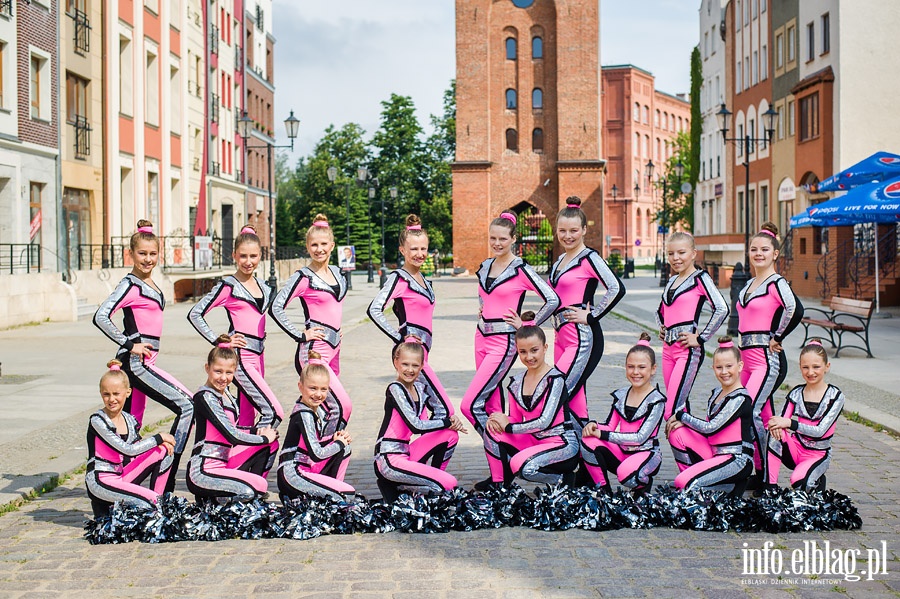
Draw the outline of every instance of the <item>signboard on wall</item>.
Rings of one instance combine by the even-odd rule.
[[[778,201],[792,201],[796,199],[796,187],[793,181],[788,177],[783,180],[779,186],[778,193]]]
[[[35,214],[31,221],[30,226],[30,231],[29,236],[30,242],[34,240],[38,232],[40,231],[42,223],[42,211],[38,210]]]
[[[197,269],[210,269],[213,265],[212,236],[195,236],[194,239],[195,264]]]

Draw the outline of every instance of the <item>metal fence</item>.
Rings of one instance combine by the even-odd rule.
[[[0,273],[9,274],[39,272],[41,271],[41,248],[40,244],[0,244]]]

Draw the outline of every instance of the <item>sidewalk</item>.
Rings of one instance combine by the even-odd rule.
[[[867,358],[864,352],[854,349],[844,350],[839,358],[834,358],[834,352],[826,341],[825,346],[832,358],[829,382],[841,388],[846,397],[845,411],[853,412],[900,435],[900,334],[900,308],[882,309],[882,318],[872,317],[870,328],[870,342],[874,358]],[[652,271],[638,271],[638,277],[624,281],[628,293],[613,311],[648,328],[657,329],[655,316],[662,290],[659,286],[659,278],[653,276]],[[787,355],[789,367],[786,383],[792,387],[803,382],[796,365],[804,332],[801,324],[783,343]],[[811,299],[803,299],[804,306],[822,308],[821,304]],[[717,334],[724,335],[727,330],[727,320]],[[722,290],[730,306],[730,289]],[[708,318],[710,312],[705,308],[703,318]]]

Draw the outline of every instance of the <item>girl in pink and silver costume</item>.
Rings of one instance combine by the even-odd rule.
[[[675,412],[666,424],[666,432],[680,472],[674,480],[674,487],[688,491],[702,488],[729,492],[739,496],[746,487],[753,465],[751,398],[741,384],[740,376],[742,367],[741,354],[734,345],[730,337],[721,337],[713,358],[713,368],[721,387],[714,389],[710,396],[705,419],[692,415],[685,407]]]
[[[197,331],[210,343],[215,345],[217,336],[204,317],[212,309],[221,305],[228,315],[230,340],[239,358],[235,379],[238,389],[239,413],[239,426],[277,427],[284,417],[284,412],[274,393],[265,380],[264,360],[265,318],[273,290],[254,275],[261,257],[261,244],[254,228],[248,225],[243,228],[235,241],[233,257],[238,267],[237,273],[224,278],[189,311],[188,319]]]
[[[598,253],[584,244],[584,237],[587,231],[587,219],[578,197],[572,196],[567,199],[567,206],[559,212],[557,219],[557,237],[565,251],[554,264],[550,272],[549,283],[560,299],[560,308],[552,315],[555,332],[554,363],[566,376],[566,384],[569,397],[569,410],[575,421],[573,425],[576,431],[581,431],[589,421],[585,385],[601,360],[604,349],[604,339],[599,320],[625,296],[625,288]],[[605,291],[599,301],[593,302],[599,284],[603,285]]]
[[[492,459],[500,459],[499,449],[491,436],[484,433],[489,414],[500,410],[500,386],[511,368],[516,355],[515,332],[521,324],[520,314],[527,290],[536,293],[545,301],[534,319],[538,326],[554,313],[559,305],[559,298],[550,286],[527,264],[511,252],[516,236],[516,216],[508,211],[490,223],[489,234],[490,245],[495,257],[484,261],[478,269],[480,311],[475,338],[475,355],[476,373],[462,400],[461,411],[482,437],[487,451]]]
[[[773,395],[785,379],[787,372],[787,363],[781,343],[799,324],[803,316],[803,307],[787,281],[775,271],[775,262],[779,253],[777,237],[778,229],[773,223],[765,223],[759,232],[750,239],[749,256],[755,275],[740,292],[736,308],[739,316],[740,347],[744,368],[740,380],[752,398],[754,437],[754,461],[756,473],[751,480],[751,488],[758,488],[764,481],[762,472],[767,453],[766,428],[773,413]]]
[[[446,392],[428,361],[428,354],[433,344],[433,317],[435,305],[435,295],[430,281],[421,274],[421,269],[428,256],[428,237],[417,215],[408,215],[406,224],[399,236],[400,251],[405,260],[403,267],[389,274],[384,285],[368,307],[367,313],[376,326],[397,344],[409,338],[414,338],[420,341],[425,351],[422,373],[445,403],[450,403]],[[384,309],[393,300],[392,311],[399,321],[395,328],[385,316]]]
[[[340,428],[339,411],[329,390],[330,371],[316,352],[311,351],[298,384],[301,394],[290,417],[288,428],[279,460],[278,475],[278,487],[282,500],[304,496],[328,497],[339,500],[353,495],[355,491],[344,479],[350,456],[350,435]]]
[[[522,314],[523,321],[515,334],[516,351],[526,370],[512,377],[507,389],[507,396],[498,410],[491,412],[486,424],[485,440],[489,439],[499,450],[497,455],[484,443],[493,485],[509,485],[516,476],[532,482],[555,484],[561,482],[574,483],[574,470],[578,465],[579,443],[567,411],[568,395],[563,372],[545,362],[547,347],[545,333],[534,322],[534,313],[529,311]]]
[[[184,385],[155,365],[160,346],[165,298],[150,276],[159,259],[159,241],[153,230],[152,224],[145,220],[139,220],[137,231],[130,239],[130,254],[134,264],[132,272],[125,276],[110,296],[99,307],[93,318],[94,324],[108,337],[120,346],[116,358],[123,363],[122,369],[128,376],[133,393],[123,408],[135,418],[139,430],[142,425],[147,396],[169,409],[176,415],[170,430],[175,440],[174,453],[165,457],[160,467],[160,475],[165,491],[173,491],[179,462],[190,434],[194,411],[191,394]],[[123,331],[112,321],[112,315],[121,309],[123,313]]]
[[[209,353],[206,365],[207,381],[194,396],[197,423],[194,449],[188,465],[187,486],[198,500],[225,498],[249,500],[264,496],[268,490],[266,466],[278,450],[278,432],[271,427],[243,429],[238,426],[238,405],[228,391],[238,365],[238,357],[227,334],[217,338],[217,344]]]
[[[621,484],[639,493],[649,491],[654,477],[659,471],[662,460],[657,434],[662,423],[666,398],[653,383],[656,370],[656,356],[650,345],[650,335],[642,332],[639,343],[631,348],[626,356],[625,367],[626,375],[631,385],[612,392],[613,402],[606,420],[602,425],[592,420],[582,430],[581,453],[587,470],[594,482],[606,491],[611,490],[607,472],[615,472]]]
[[[769,419],[768,433],[767,485],[777,486],[780,464],[784,465],[793,471],[790,478],[792,487],[809,491],[825,489],[826,481],[825,473],[831,462],[831,440],[844,405],[844,395],[838,388],[825,382],[825,376],[830,368],[828,356],[819,340],[813,339],[801,351],[799,362],[805,384],[797,386],[789,392],[781,416],[773,416]]]
[[[276,296],[270,308],[270,314],[281,328],[298,343],[294,365],[300,375],[311,350],[317,352],[332,372],[330,382],[334,397],[345,400],[349,397],[338,379],[340,371],[340,357],[342,302],[347,292],[346,281],[338,267],[329,265],[329,261],[335,246],[333,232],[325,215],[320,213],[315,216],[313,223],[306,233],[306,244],[311,260],[310,264],[295,272]],[[286,311],[287,305],[298,297],[302,307],[305,328],[301,330],[292,322]],[[353,406],[348,402],[340,404],[341,414],[340,419],[346,426]]]
[[[459,432],[467,432],[460,418],[454,414],[452,405],[445,402],[424,377],[420,377],[425,356],[424,346],[415,342],[404,342],[394,347],[393,362],[398,378],[386,389],[385,412],[375,449],[374,465],[379,487],[386,502],[394,501],[401,492],[435,493],[456,488],[457,479],[445,471],[457,445]],[[413,435],[420,435],[413,441]]]
[[[669,419],[674,411],[685,409],[689,411],[689,397],[705,355],[704,346],[714,335],[727,318],[730,312],[727,302],[715,285],[708,273],[695,267],[696,251],[693,235],[683,232],[675,232],[669,238],[666,245],[668,262],[673,272],[664,290],[657,312],[657,322],[660,328],[660,337],[664,342],[662,354],[663,375],[667,399],[664,418]],[[699,324],[702,308],[707,301],[712,308],[712,313],[705,327],[701,330]]]
[[[163,432],[144,439],[139,436],[139,427],[135,418],[123,410],[125,402],[131,390],[127,376],[121,369],[121,362],[113,360],[106,365],[109,369],[100,379],[100,393],[105,406],[91,416],[87,436],[88,456],[85,483],[95,517],[106,516],[114,502],[139,505],[149,508],[154,505],[163,489],[158,476],[160,465],[165,456],[172,453],[176,441],[172,435]],[[140,485],[149,478],[149,489]]]

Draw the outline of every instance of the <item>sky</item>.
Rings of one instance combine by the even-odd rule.
[[[455,0],[274,0],[275,71],[275,121],[279,143],[286,143],[283,121],[292,109],[301,123],[293,159],[308,155],[329,124],[359,123],[369,136],[379,127],[381,103],[395,93],[412,97],[421,123],[428,128],[429,115],[442,113],[442,95],[455,75]],[[655,74],[657,89],[674,94],[689,91],[689,55],[698,38],[698,0],[606,0],[601,2],[601,63],[607,65],[630,63]]]

